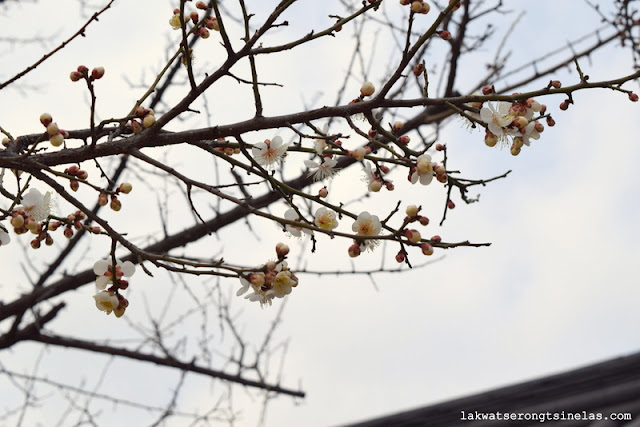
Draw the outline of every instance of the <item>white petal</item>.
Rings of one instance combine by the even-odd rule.
[[[121,268],[122,274],[126,277],[131,277],[135,272],[135,266],[132,262],[128,261],[122,263],[118,260],[118,264]]]

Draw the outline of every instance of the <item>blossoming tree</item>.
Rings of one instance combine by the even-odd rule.
[[[318,246],[336,245],[338,256],[354,258],[354,266],[364,257],[389,257],[403,269],[424,264],[422,259],[458,247],[489,246],[487,242],[448,241],[433,231],[436,220],[421,213],[432,186],[445,189],[440,225],[457,202],[474,203],[468,191],[508,176],[477,178],[451,168],[447,142],[439,134],[452,116],[472,131],[468,141],[494,148],[496,156],[526,156],[528,147],[553,139],[553,126],[573,104],[575,92],[605,88],[636,103],[639,96],[627,87],[640,76],[640,70],[613,70],[608,80],[592,81],[581,66],[593,51],[621,42],[638,63],[638,17],[630,1],[617,1],[610,10],[600,11],[604,27],[586,34],[587,47],[559,49],[557,59],[535,58],[529,63],[511,66],[501,48],[511,41],[508,33],[472,84],[460,84],[459,75],[465,56],[490,48],[498,35],[486,20],[503,18],[503,2],[475,0],[323,2],[324,20],[301,20],[295,7],[304,1],[284,0],[279,2],[175,0],[163,20],[169,40],[165,62],[145,68],[154,74],[141,85],[131,84],[131,101],[105,111],[100,101],[111,95],[100,86],[127,67],[76,64],[65,70],[49,70],[51,81],[86,88],[86,126],[72,127],[57,118],[60,111],[25,111],[30,130],[9,122],[0,123],[4,138],[0,159],[0,250],[4,255],[23,247],[36,276],[20,294],[8,295],[0,307],[0,350],[28,341],[137,360],[264,390],[268,394],[304,396],[304,392],[279,383],[277,376],[266,375],[264,344],[250,361],[240,337],[220,367],[201,362],[211,350],[207,345],[181,353],[164,345],[164,334],[153,316],[146,320],[146,338],[128,346],[56,333],[50,328],[77,288],[86,302],[109,316],[111,331],[129,327],[123,320],[145,305],[128,294],[135,286],[150,286],[160,274],[184,282],[207,277],[212,286],[195,298],[196,308],[165,306],[187,317],[207,300],[216,307],[221,324],[237,335],[227,292],[271,310],[288,298],[295,302],[295,288],[305,286],[305,267],[292,261],[293,254],[312,258]],[[274,74],[278,59],[308,52],[336,42],[346,45],[351,63],[341,63],[326,80],[341,83],[332,105],[282,105],[277,90],[295,80],[295,69]],[[128,7],[111,0],[95,10],[85,24],[23,70],[4,66],[0,89],[6,94],[56,58],[110,15]],[[230,226],[242,229],[247,251],[262,261],[208,251],[197,245]],[[252,220],[258,228],[272,222],[281,236],[268,243],[272,249],[257,254]],[[214,114],[209,103],[243,103],[230,121],[219,120],[232,105]],[[376,204],[377,192],[412,194],[389,206]],[[576,70],[574,81],[559,82],[554,74],[565,66]],[[378,52],[372,33],[388,41],[396,50]],[[155,415],[161,422],[175,414],[173,403]],[[4,261],[2,281],[18,281],[6,272],[18,267]],[[185,414],[195,423],[208,421],[201,412]],[[48,385],[49,379],[32,375],[28,381]],[[154,190],[164,194],[155,205],[149,196]],[[59,391],[72,390],[70,385],[56,382]],[[89,260],[79,254],[90,251],[99,255]],[[7,379],[19,375],[3,366]],[[218,96],[223,87],[238,94]],[[77,303],[64,310],[72,317]],[[145,217],[129,223],[120,218]],[[117,396],[99,396],[119,402]],[[352,179],[354,171],[364,182]],[[332,61],[319,55],[316,61]]]

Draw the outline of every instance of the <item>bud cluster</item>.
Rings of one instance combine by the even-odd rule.
[[[51,114],[47,113],[43,113],[40,117],[40,121],[42,125],[46,128],[46,132],[50,142],[52,146],[57,147],[63,144],[64,139],[68,137],[68,133],[64,130],[59,128],[57,123],[53,122]]]
[[[151,127],[156,121],[153,109],[145,108],[139,105],[135,110],[134,114],[136,118],[132,119],[131,124],[131,128],[134,133],[140,133],[145,128]]]
[[[89,81],[87,82],[92,82],[99,79],[103,77],[105,73],[105,69],[101,66],[93,68],[90,73],[87,67],[83,65],[79,65],[76,70],[70,73],[70,79],[73,83],[83,79]]]
[[[209,30],[220,31],[219,23],[216,17],[206,16],[201,22],[198,10],[205,11],[205,12],[209,10],[209,6],[203,1],[197,1],[195,5],[197,10],[192,11],[183,17],[185,24],[191,23],[194,26],[191,30],[194,34],[204,39],[209,38],[210,34]],[[181,28],[180,9],[177,8],[173,10],[173,15],[169,22],[172,28],[176,30]]]
[[[430,5],[426,2],[422,0],[400,0],[400,5],[406,5],[410,6],[411,13],[423,14],[427,14],[430,10]]]

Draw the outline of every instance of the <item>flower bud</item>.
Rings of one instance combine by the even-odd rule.
[[[554,119],[550,116],[549,115],[546,119],[547,124],[549,127],[553,127],[556,123]]]
[[[414,205],[408,205],[405,211],[407,216],[410,218],[417,216],[420,209],[418,206]]]
[[[422,9],[422,3],[419,1],[413,1],[411,4],[411,11],[415,13],[420,13]]]
[[[97,80],[103,77],[105,72],[105,71],[104,67],[95,67],[91,72],[91,77],[93,80]]]
[[[254,286],[259,287],[265,284],[265,274],[263,273],[250,273],[248,277],[250,283]]]
[[[64,141],[64,137],[59,133],[56,134],[50,137],[49,141],[53,147],[58,147],[62,145]]]
[[[135,133],[139,133],[142,131],[142,127],[139,121],[135,120],[132,120],[131,125],[132,131]]]
[[[429,224],[429,220],[428,218],[424,216],[420,216],[418,220],[419,220],[419,223],[423,226],[427,226]]]
[[[510,150],[511,154],[514,156],[515,156],[519,155],[521,151],[521,147],[516,145],[513,145]]]
[[[493,86],[486,86],[482,88],[482,91],[483,95],[490,95],[496,92]]]
[[[421,63],[420,63],[414,67],[412,71],[415,76],[419,76],[423,73],[425,69],[423,64]]]
[[[448,179],[446,172],[445,174],[440,174],[436,175],[436,178],[438,182],[443,183],[447,183]]]
[[[150,114],[149,114],[145,116],[142,122],[142,125],[146,128],[150,127],[151,126],[155,123],[155,116]]]
[[[404,135],[398,138],[398,143],[402,145],[406,145],[410,142],[410,138],[408,135]]]
[[[46,127],[51,123],[52,123],[52,118],[51,114],[47,113],[42,113],[39,119],[41,123]]]
[[[45,243],[47,246],[51,246],[53,245],[54,241],[51,235],[47,233],[45,239]]]
[[[210,37],[210,33],[208,29],[204,27],[200,27],[202,28],[199,28],[198,33],[201,38],[206,39]]]
[[[58,124],[51,122],[47,127],[47,132],[49,136],[53,136],[59,133],[59,129],[57,125]]]
[[[350,257],[354,258],[360,255],[361,254],[361,250],[359,245],[356,243],[355,243],[351,245],[348,250],[348,253]]]
[[[446,150],[446,146],[444,144],[438,143],[435,148],[438,151],[442,151]]]
[[[79,182],[75,179],[73,179],[69,181],[69,185],[72,191],[77,192],[79,188]]]
[[[437,235],[433,235],[435,236],[432,236],[430,240],[435,243],[440,243],[442,241],[441,236]]]
[[[395,258],[398,263],[401,263],[405,261],[405,254],[401,251],[396,254]]]
[[[100,193],[98,197],[98,204],[101,206],[106,206],[108,203],[108,198],[107,194],[103,193]]]
[[[110,205],[111,209],[117,212],[117,211],[121,210],[121,203],[117,198],[116,196],[112,196],[111,202]]]
[[[196,4],[196,8],[203,10],[208,10],[208,5],[203,1],[197,1]]]
[[[446,41],[451,39],[451,34],[450,32],[446,30],[443,30],[438,32],[439,36],[444,40],[446,40]]]
[[[282,259],[289,253],[290,249],[286,244],[279,242],[276,246],[276,253],[279,259]]]
[[[403,126],[403,122],[399,121],[395,121],[392,127],[393,131],[397,132],[401,130]]]
[[[362,86],[360,90],[362,96],[371,96],[375,92],[375,88],[373,84],[370,82],[365,82]]]
[[[453,209],[455,208],[455,204],[452,200],[448,200],[447,205],[448,209]]]
[[[190,16],[191,21],[195,24],[199,21],[199,17],[198,12],[194,11],[192,11],[189,16]]]
[[[118,191],[124,194],[129,194],[132,190],[132,184],[128,183],[129,182],[125,182],[121,184],[120,185],[117,190]]]
[[[486,145],[490,147],[494,147],[497,144],[498,140],[497,136],[496,136],[492,133],[488,131],[487,130],[484,141]]]
[[[383,185],[383,182],[380,180],[373,180],[369,185],[369,190],[373,192],[379,192],[381,189]]]
[[[326,186],[322,188],[321,188],[318,193],[318,196],[322,198],[326,198],[328,195],[328,191]]]
[[[71,81],[74,82],[81,80],[83,78],[83,74],[77,71],[72,71],[69,76]]]
[[[67,226],[64,231],[63,233],[66,238],[70,238],[73,237],[74,231],[73,233],[73,229],[69,226]]]
[[[40,247],[41,245],[40,240],[36,239],[33,239],[30,243],[32,248],[35,249],[41,248]]]
[[[561,88],[562,85],[560,81],[558,80],[554,80],[550,82],[551,87],[557,89]]]
[[[83,75],[88,75],[88,68],[86,66],[82,65],[81,65],[77,67],[77,71]]]
[[[78,179],[82,180],[86,180],[88,177],[88,172],[84,170],[78,170],[77,175]]]
[[[635,93],[631,92],[633,93],[629,93],[629,99],[633,102],[637,102],[639,100],[639,96]]]
[[[421,239],[421,235],[418,230],[412,229],[410,230],[405,230],[405,236],[410,242],[414,243],[418,243]]]
[[[23,216],[21,215],[17,215],[13,217],[12,217],[10,221],[11,225],[15,228],[20,228],[25,224],[25,220]]]
[[[389,181],[385,181],[384,184],[386,187],[388,191],[392,191],[396,188],[395,187],[393,183]]]
[[[205,25],[208,29],[216,31],[220,31],[219,22],[218,24],[217,18],[213,17],[209,17],[205,22]]]
[[[421,248],[423,254],[428,256],[432,255],[434,251],[433,246],[428,243],[425,242],[420,245],[420,249]]]

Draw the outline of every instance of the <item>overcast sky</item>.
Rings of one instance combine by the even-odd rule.
[[[513,169],[509,177],[480,189],[480,202],[467,206],[458,198],[443,227],[438,227],[444,201],[442,186],[411,186],[402,173],[393,178],[398,190],[378,194],[351,207],[384,215],[394,203],[420,204],[431,222],[422,235],[440,235],[448,241],[492,242],[489,248],[466,248],[434,253],[432,265],[398,274],[320,276],[300,274],[300,284],[288,298],[278,336],[288,343],[281,385],[306,391],[306,399],[275,398],[269,405],[266,426],[326,426],[356,421],[433,403],[561,371],[640,350],[636,329],[640,321],[637,263],[640,247],[637,160],[640,156],[638,109],[624,94],[599,90],[575,93],[575,103],[566,113],[557,110],[562,98],[545,98],[557,123],[515,158],[506,150],[486,148],[479,132],[469,134],[455,119],[441,132],[440,141],[449,147],[450,168],[463,171],[467,178],[489,178]],[[38,115],[48,110],[65,129],[84,128],[87,122],[87,92],[66,77],[77,65],[104,66],[107,71],[99,89],[101,118],[114,117],[129,109],[142,90],[131,90],[123,76],[136,83],[147,81],[164,60],[167,41],[178,39],[167,24],[176,1],[119,1],[79,40],[3,94],[0,104],[0,126],[17,135],[39,131]],[[302,103],[320,95],[319,105],[332,103],[350,54],[348,43],[337,39],[260,63],[265,80],[287,82],[286,88],[265,90],[267,116],[299,111]],[[600,24],[597,16],[582,3],[545,0],[526,10],[509,41],[514,66],[562,46]],[[224,249],[225,259],[245,259],[256,264],[265,261],[276,242],[285,241],[292,247],[292,268],[351,270],[345,242],[333,242],[321,235],[317,253],[309,257],[309,243],[287,238],[274,225],[255,219],[258,242],[239,225],[209,240],[215,253]],[[85,22],[74,0],[0,7],[2,35],[43,36],[49,49]],[[72,303],[52,326],[87,337],[118,339],[135,335],[127,324],[98,313],[91,303],[92,287],[87,285],[68,298]],[[114,359],[107,370],[136,402],[165,394],[168,401],[178,373]],[[50,351],[41,363],[40,374],[77,385],[84,379],[91,389],[105,365],[104,358],[95,362],[95,372],[77,371],[86,353]],[[633,72],[628,53],[616,45],[580,64],[593,80],[616,78]],[[239,120],[251,115],[251,100],[244,104],[234,91],[245,90],[229,79],[228,86],[209,98],[213,124]],[[0,290],[5,301],[27,288],[18,262],[26,260],[22,251],[2,248]],[[330,11],[320,2],[304,1],[291,12],[292,33],[326,25]],[[41,56],[45,46],[3,46],[1,81]],[[108,218],[118,226],[133,228],[143,223],[154,200],[132,193],[119,217]],[[243,311],[242,323],[248,336],[260,336],[253,328],[272,319],[282,301],[266,310],[239,298],[233,306]],[[39,348],[29,343],[0,353],[3,367],[30,373]],[[132,282],[131,299],[151,301],[150,307],[126,312],[135,321],[156,310],[154,281],[139,273]],[[193,377],[182,398],[187,407],[207,407],[217,386]],[[262,402],[239,388],[235,394],[238,425],[254,425]],[[362,172],[354,170],[338,177],[331,194],[341,200],[363,193]],[[493,50],[486,50],[464,62],[458,87],[462,93],[478,78],[477,70],[493,56]],[[97,399],[90,407],[117,412],[119,425],[134,426],[149,419],[147,412],[112,406]],[[91,251],[77,256],[78,270],[85,269],[109,250],[104,240]],[[356,259],[355,267],[363,270],[380,265],[384,247]],[[567,68],[556,75],[567,85],[579,82],[576,73]],[[517,12],[493,23],[503,35],[517,16]],[[390,47],[380,41],[376,46],[377,60],[384,62]],[[169,125],[173,128],[208,125],[200,120]],[[384,255],[387,267],[396,267],[391,247]],[[32,419],[45,420],[48,410],[60,414],[48,406]],[[179,231],[183,222],[174,218],[168,227]],[[215,39],[206,41],[214,56],[218,48]],[[42,23],[25,34],[25,23]],[[543,87],[547,80],[530,84],[528,90]],[[426,258],[417,253],[412,258],[417,265]],[[240,285],[231,280],[228,290],[234,292]],[[272,212],[282,214],[286,207],[277,205]],[[184,165],[198,161],[185,154]],[[202,65],[213,60],[203,54]],[[288,35],[282,30],[273,39]],[[284,129],[283,138],[294,136]]]

